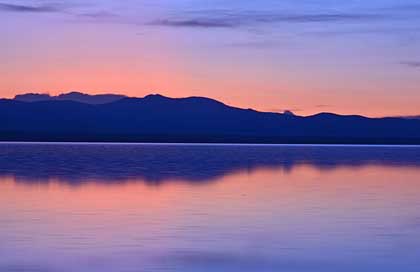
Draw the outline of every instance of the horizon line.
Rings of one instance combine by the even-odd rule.
[[[300,115],[296,113],[296,110],[291,109],[277,110],[279,111],[271,110],[267,110],[236,106],[214,98],[206,96],[193,95],[191,96],[182,96],[174,97],[165,95],[158,92],[152,92],[143,96],[130,96],[126,94],[120,93],[107,92],[101,93],[92,93],[81,91],[71,90],[67,90],[69,91],[64,91],[57,94],[52,94],[49,92],[27,92],[17,93],[12,97],[4,97],[0,99],[15,100],[18,96],[31,95],[49,96],[49,98],[57,98],[64,95],[75,94],[90,96],[121,96],[122,98],[142,99],[146,98],[150,96],[160,96],[164,98],[173,99],[178,99],[201,98],[210,99],[218,102],[230,107],[246,110],[252,110],[258,112],[264,113],[287,114],[291,114],[298,117],[308,117],[315,116],[321,114],[332,114],[342,116],[358,116],[370,118],[393,118],[416,119],[420,119],[420,114],[402,115],[385,115],[371,116],[360,113],[345,114],[329,111],[322,111],[315,113],[307,115]],[[39,102],[39,101],[28,102],[28,103]],[[100,103],[103,104],[109,104],[107,103]]]

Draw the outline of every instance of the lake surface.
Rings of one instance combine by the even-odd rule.
[[[420,147],[352,146],[280,146],[212,145],[53,144],[24,144],[2,143],[0,147],[0,271],[73,272],[144,271],[221,272],[312,271],[334,272],[341,271],[420,271]]]

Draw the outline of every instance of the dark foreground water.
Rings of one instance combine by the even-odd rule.
[[[191,145],[41,144],[0,144],[0,271],[70,272],[147,271],[217,272],[314,271],[336,272],[349,271],[420,271],[420,147],[267,146]]]

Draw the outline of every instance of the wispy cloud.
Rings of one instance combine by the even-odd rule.
[[[80,17],[82,17],[96,19],[111,19],[119,17],[119,15],[115,13],[104,11],[99,11],[95,12],[91,12],[81,13],[77,15]]]
[[[283,45],[284,43],[279,41],[271,40],[252,40],[254,41],[235,42],[229,43],[228,46],[232,46],[240,48],[251,48],[260,49],[264,50],[268,48],[276,48]]]
[[[250,26],[258,24],[281,23],[306,23],[329,22],[340,22],[359,21],[376,20],[381,18],[381,15],[377,14],[350,14],[331,13],[319,14],[292,14],[270,13],[241,12],[237,13],[231,12],[220,13],[215,15],[209,12],[204,12],[200,15],[195,15],[187,14],[180,18],[170,18],[158,20],[151,23],[153,25],[158,25],[172,27],[190,27],[213,28],[230,28],[244,26]]]
[[[63,10],[57,6],[53,5],[43,5],[39,6],[25,5],[14,4],[6,3],[0,3],[0,11],[11,12],[33,13],[57,12],[59,12]]]
[[[400,63],[402,64],[402,65],[413,68],[417,68],[420,69],[420,61],[404,61]]]
[[[319,104],[314,106],[317,108],[328,108],[333,106],[326,104],[325,104]]]
[[[395,35],[404,34],[410,34],[414,35],[420,32],[420,28],[413,26],[400,26],[387,25],[379,27],[361,27],[352,29],[342,30],[333,30],[311,31],[305,32],[302,34],[306,35],[326,37],[333,37],[347,35],[345,36],[352,35],[362,35],[391,34]]]
[[[220,20],[215,20],[210,18],[206,19],[204,18],[202,19],[170,19],[158,20],[151,23],[149,24],[153,25],[157,25],[175,27],[182,27],[203,28],[229,28],[237,26],[233,23],[228,21]]]
[[[118,14],[104,10],[96,10],[88,8],[87,10],[85,5],[73,4],[56,4],[34,5],[29,5],[4,3],[0,3],[0,12],[28,13],[60,13],[72,16],[79,19],[91,21],[98,21],[102,22],[105,21],[116,22],[116,20],[119,16]]]

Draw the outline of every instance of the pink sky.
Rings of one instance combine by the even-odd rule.
[[[371,116],[418,115],[420,102],[420,70],[417,66],[419,34],[408,30],[417,22],[411,11],[399,14],[408,20],[394,21],[359,15],[383,8],[378,1],[363,5],[352,1],[339,7],[339,15],[326,16],[338,7],[305,3],[289,6],[287,1],[280,7],[268,0],[255,7],[247,2],[256,13],[254,21],[244,16],[248,11],[246,5],[238,7],[233,4],[198,5],[184,0],[175,1],[170,5],[159,0],[156,5],[148,6],[145,1],[129,1],[124,5],[115,1],[108,0],[103,2],[89,1],[90,5],[77,5],[70,0],[67,6],[52,7],[36,5],[34,1],[21,1],[0,7],[0,32],[1,38],[0,67],[0,96],[10,98],[17,94],[31,92],[57,94],[70,91],[90,93],[117,93],[141,97],[151,93],[159,93],[171,97],[204,96],[214,98],[231,105],[265,111],[291,110],[302,116],[325,111],[347,114],[361,114]],[[184,19],[195,12],[219,7],[239,12],[229,21],[218,14],[206,13]],[[268,18],[274,21],[268,24],[260,18]],[[279,13],[289,9],[291,16]],[[273,7],[271,13],[267,13],[267,7]],[[33,7],[30,11],[21,7]],[[389,1],[393,5],[399,2]]]

